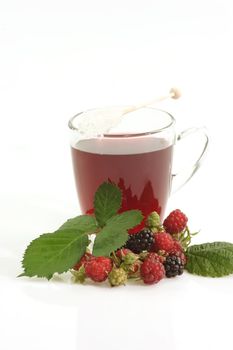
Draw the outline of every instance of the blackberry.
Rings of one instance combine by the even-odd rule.
[[[168,278],[177,276],[182,274],[184,270],[184,265],[181,258],[177,255],[175,254],[169,254],[166,258],[164,265],[166,276]]]
[[[128,240],[126,243],[125,247],[129,249],[133,252],[137,254],[138,254],[145,250],[150,251],[154,243],[154,237],[153,233],[150,229],[146,228],[142,230],[135,234],[130,235]]]

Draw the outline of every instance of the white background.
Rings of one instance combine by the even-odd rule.
[[[62,0],[0,0],[0,290],[0,342],[2,350],[25,349],[114,349],[125,348],[137,350],[143,347],[165,349],[232,348],[233,277],[214,279],[196,277],[186,274],[174,280],[166,280],[152,287],[131,285],[114,289],[98,286],[81,286],[58,280],[51,282],[15,278],[21,272],[20,261],[27,243],[41,233],[55,230],[63,221],[79,213],[71,165],[67,121],[72,115],[86,108],[136,103],[168,91],[171,86],[178,85],[183,91],[182,100],[165,102],[162,106],[175,115],[178,132],[189,126],[206,126],[210,137],[209,152],[201,169],[187,186],[170,198],[167,211],[179,207],[189,216],[191,230],[202,229],[194,243],[218,240],[233,241],[231,220],[232,216],[232,135],[231,122],[233,113],[232,102],[233,54],[232,50],[233,28],[233,3],[229,0],[194,1],[176,0],[150,1]]]

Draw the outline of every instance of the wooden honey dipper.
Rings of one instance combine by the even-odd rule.
[[[172,87],[174,88],[171,88],[168,95],[157,97],[149,101],[144,102],[137,105],[127,107],[123,110],[122,115],[132,112],[147,106],[151,105],[155,103],[160,102],[169,98],[176,99],[180,98],[181,94],[180,90],[176,88]]]

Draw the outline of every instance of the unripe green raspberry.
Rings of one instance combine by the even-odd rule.
[[[129,253],[127,254],[123,257],[124,265],[130,265],[134,264],[135,261],[138,260],[138,256],[136,254],[132,253]]]
[[[127,275],[126,271],[122,268],[113,268],[108,277],[109,282],[111,286],[115,286],[124,285],[126,283],[127,279]]]
[[[86,279],[85,270],[84,266],[82,265],[77,272],[77,270],[70,270],[70,271],[73,276],[73,282],[76,283],[84,283],[85,279]]]
[[[147,218],[146,225],[147,223],[147,225],[154,233],[160,231],[162,227],[161,228],[161,223],[159,214],[155,211],[153,211]]]

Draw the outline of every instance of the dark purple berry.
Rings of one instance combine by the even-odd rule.
[[[182,274],[184,270],[184,265],[181,259],[178,255],[173,254],[169,254],[166,258],[164,265],[166,276],[168,278],[177,276]]]
[[[153,233],[150,229],[146,228],[137,233],[129,235],[128,241],[126,243],[125,248],[129,249],[133,252],[137,254],[141,253],[143,251],[150,251],[154,243],[154,237]]]

